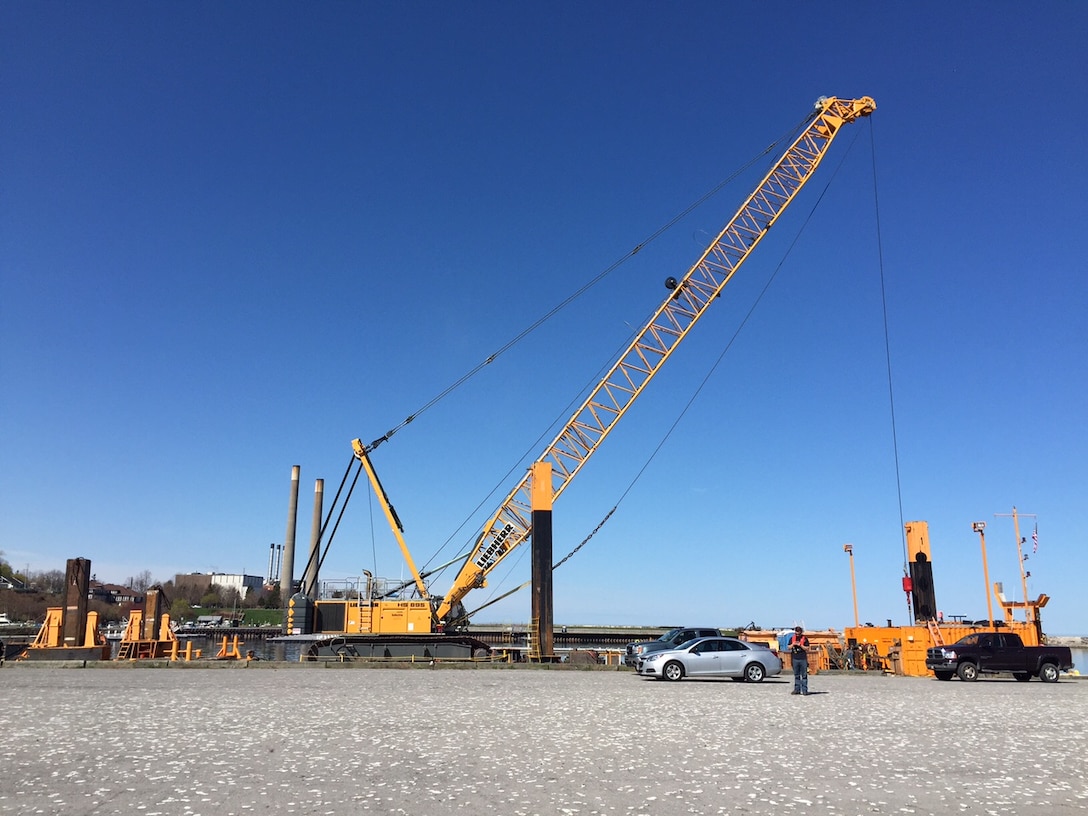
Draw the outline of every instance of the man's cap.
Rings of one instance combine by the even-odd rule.
[[[801,633],[803,632],[803,627],[799,626],[796,626],[795,629],[796,632]]]

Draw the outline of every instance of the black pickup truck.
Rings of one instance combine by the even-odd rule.
[[[981,632],[968,635],[953,644],[934,647],[927,649],[926,668],[933,671],[938,680],[950,680],[954,674],[964,681],[975,681],[981,673],[1011,673],[1017,681],[1026,682],[1037,675],[1043,682],[1056,683],[1061,672],[1074,668],[1069,647],[1051,646],[1025,646],[1018,635],[1008,632]]]

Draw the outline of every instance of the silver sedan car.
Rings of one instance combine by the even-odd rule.
[[[638,661],[637,672],[640,676],[676,681],[688,677],[728,677],[736,681],[761,682],[765,677],[780,675],[782,668],[782,663],[777,654],[765,645],[727,637],[708,637],[691,640],[672,649],[650,654]]]

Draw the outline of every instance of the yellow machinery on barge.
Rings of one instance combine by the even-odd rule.
[[[949,620],[937,610],[927,521],[913,521],[905,524],[909,573],[903,583],[912,603],[915,623],[903,626],[860,624],[857,620],[840,633],[833,629],[808,631],[810,671],[850,668],[906,676],[926,676],[931,675],[925,664],[927,649],[948,644],[975,632],[1003,630],[1017,634],[1026,646],[1045,645],[1046,639],[1042,629],[1040,611],[1050,600],[1044,593],[1033,600],[1007,601],[1000,583],[990,584],[986,562],[984,523],[975,521],[972,528],[981,538],[988,617],[983,620],[968,620],[958,615]],[[766,644],[779,649],[779,632],[768,630],[749,630],[739,634],[743,639]],[[784,664],[789,667],[788,651],[780,650]],[[993,601],[1000,609],[1000,617],[994,617]],[[1015,617],[1020,612],[1025,616],[1021,621]],[[852,555],[849,544],[844,550]]]
[[[90,560],[82,558],[68,559],[66,569],[64,606],[47,608],[45,620],[36,637],[18,659],[27,661],[50,660],[66,661],[75,660],[108,660],[110,656],[110,646],[98,629],[98,613],[88,610],[88,594],[90,578]]]
[[[985,619],[969,621],[958,615],[947,621],[937,607],[932,577],[932,565],[927,522],[915,521],[905,525],[910,575],[904,578],[904,586],[913,604],[914,624],[907,626],[860,626],[855,620],[855,626],[844,629],[845,644],[861,652],[879,657],[889,672],[910,676],[926,676],[930,674],[925,663],[928,648],[953,643],[965,636],[976,632],[1001,630],[1017,634],[1026,646],[1037,646],[1045,644],[1040,611],[1049,602],[1049,596],[1043,593],[1033,600],[1027,598],[1026,579],[1023,583],[1025,601],[1007,601],[1000,583],[990,584],[986,556],[984,522],[975,522],[971,527],[980,537],[988,613]],[[994,615],[994,600],[1000,609],[1000,618]],[[1023,620],[1016,619],[1017,613],[1023,611]],[[1022,579],[1023,557],[1021,553],[1020,559]]]
[[[111,646],[99,628],[99,613],[88,610],[91,561],[85,558],[74,558],[67,561],[65,605],[47,609],[46,617],[35,638],[17,659],[31,661],[107,661],[111,659]],[[169,613],[165,612],[166,598],[160,586],[146,590],[143,609],[131,611],[118,650],[116,661],[162,660],[189,661],[202,658],[202,649],[193,649],[191,641],[182,646],[171,625]],[[231,642],[225,637],[214,659],[243,660],[249,657],[243,655],[236,635]]]

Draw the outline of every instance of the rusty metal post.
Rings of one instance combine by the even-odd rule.
[[[60,645],[71,648],[85,646],[84,642],[87,618],[91,561],[85,558],[76,558],[67,560],[66,571],[66,592],[61,624],[62,640]]]
[[[144,613],[142,623],[142,630],[139,636],[141,640],[148,641],[159,640],[159,636],[162,616],[164,612],[163,607],[163,599],[161,590],[157,587],[146,590],[144,604]]]

